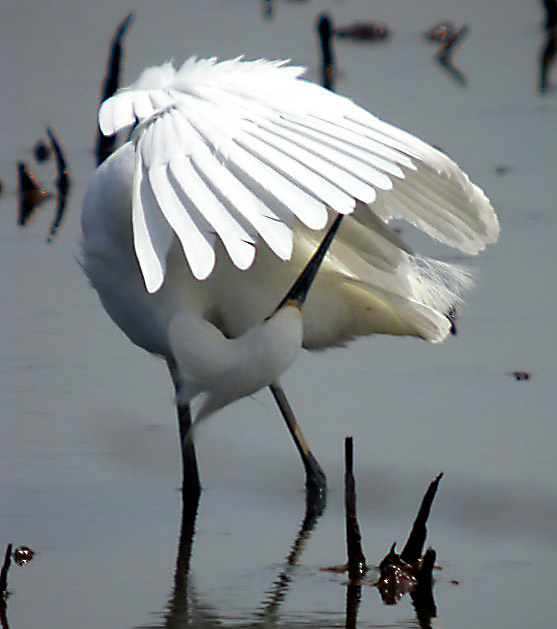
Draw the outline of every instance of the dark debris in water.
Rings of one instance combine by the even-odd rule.
[[[455,37],[455,35],[458,31],[456,26],[451,20],[444,20],[437,23],[432,26],[424,33],[424,37],[432,42],[445,44]]]
[[[18,186],[19,203],[18,224],[21,226],[27,225],[31,220],[37,208],[47,199],[51,196],[50,192],[44,187],[33,172],[28,165],[23,162],[17,163],[19,188]]]
[[[39,161],[45,161],[50,155],[54,155],[56,174],[55,182],[57,203],[54,216],[48,232],[47,242],[52,242],[58,232],[65,214],[68,196],[71,186],[71,181],[66,159],[60,143],[51,128],[47,127],[46,131],[50,145],[50,149],[41,139],[36,143],[34,148],[35,158]],[[18,193],[19,201],[18,222],[19,226],[27,226],[32,220],[41,204],[54,196],[51,192],[44,187],[27,164],[20,161],[17,165],[18,171]]]
[[[376,584],[384,604],[395,605],[405,594],[409,594],[412,600],[420,626],[427,626],[430,619],[436,617],[437,612],[433,594],[433,571],[436,558],[436,551],[430,547],[422,554],[427,534],[427,522],[429,518],[433,502],[443,475],[441,472],[430,484],[423,498],[408,539],[400,555],[396,551],[396,543],[394,543],[379,565],[380,576]]]
[[[526,381],[530,379],[532,375],[531,372],[525,371],[511,371],[513,372],[509,372],[509,375],[513,376],[515,380],[520,381]]]
[[[29,563],[33,560],[35,554],[33,550],[28,546],[24,545],[20,545],[14,550],[13,555],[14,562],[19,566],[23,566]]]
[[[390,30],[386,24],[376,21],[357,21],[351,24],[343,26],[338,26],[334,28],[334,32],[337,37],[342,38],[350,39],[358,41],[378,41],[387,39],[390,35]]]
[[[51,155],[51,150],[43,140],[39,140],[35,145],[33,151],[35,158],[38,162],[43,162],[49,159]]]

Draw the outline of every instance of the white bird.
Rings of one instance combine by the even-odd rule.
[[[415,336],[435,343],[445,338],[450,331],[449,313],[470,281],[467,273],[457,267],[415,254],[388,223],[393,219],[404,219],[438,241],[472,255],[498,239],[499,223],[490,202],[449,157],[413,136],[382,121],[349,100],[301,78],[304,70],[284,61],[189,59],[177,70],[169,63],[146,69],[135,82],[103,103],[98,116],[104,135],[131,128],[130,140],[99,167],[86,194],[82,217],[84,269],[110,317],[135,344],[166,359],[175,387],[182,449],[184,491],[200,492],[194,448],[187,434],[192,423],[236,400],[269,385],[304,461],[308,489],[325,487],[325,476],[307,445],[278,380],[302,347],[312,350],[341,345],[357,336],[378,333]],[[299,317],[310,279],[299,294],[287,292],[330,225],[338,227],[342,215],[344,219]],[[312,261],[313,275],[321,260]]]

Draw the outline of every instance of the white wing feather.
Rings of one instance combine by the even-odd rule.
[[[499,224],[489,201],[450,158],[413,136],[382,121],[345,98],[299,78],[305,69],[282,62],[203,59],[189,58],[178,71],[169,63],[145,70],[136,82],[103,103],[98,114],[102,132],[108,135],[136,125],[132,137],[136,150],[132,216],[135,249],[148,292],[156,292],[164,280],[167,255],[175,233],[195,278],[208,278],[215,265],[215,235],[221,240],[234,265],[244,270],[253,263],[258,235],[281,259],[289,259],[292,253],[292,221],[294,216],[311,229],[322,229],[327,221],[329,208],[343,214],[352,213],[357,202],[366,204],[383,222],[402,217],[437,240],[473,254],[498,238]]]
[[[166,257],[170,248],[173,236],[172,230],[162,214],[151,210],[156,204],[152,191],[146,181],[145,170],[141,157],[141,153],[137,153],[137,157],[132,189],[132,224],[135,250],[142,272],[146,286],[150,290],[155,287],[160,286],[164,278],[166,267]]]

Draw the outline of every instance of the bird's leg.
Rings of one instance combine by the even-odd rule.
[[[269,386],[302,459],[306,472],[306,487],[308,503],[323,503],[326,493],[326,477],[322,469],[310,450],[282,387],[278,382],[273,382]],[[343,220],[343,215],[339,214],[332,222],[319,246],[278,306],[268,319],[285,306],[293,306],[302,309],[312,283]]]
[[[177,410],[178,426],[182,463],[182,488],[183,502],[194,503],[196,504],[199,499],[201,488],[197,462],[194,445],[190,432],[192,424],[191,412],[189,404],[181,404],[177,401],[176,404]],[[180,387],[177,369],[175,362],[167,359],[167,364],[174,386],[177,400]]]
[[[276,382],[269,385],[269,387],[284,419],[301,457],[306,473],[306,489],[308,493],[308,498],[323,497],[326,493],[326,477],[321,467],[312,453],[306,441],[300,426],[290,405],[284,391],[280,383]]]
[[[201,492],[201,488],[197,463],[194,445],[189,432],[192,424],[190,406],[177,404],[177,409],[179,433],[182,461],[182,492],[184,501],[193,502],[198,500]]]

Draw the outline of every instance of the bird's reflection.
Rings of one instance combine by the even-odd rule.
[[[165,611],[160,614],[160,620],[157,624],[141,625],[141,629],[183,629],[191,626],[197,629],[211,629],[224,626],[230,618],[220,613],[197,592],[191,577],[190,569],[199,499],[195,498],[190,500],[185,499],[182,504],[182,516],[172,588]],[[325,509],[326,503],[324,496],[309,492],[306,496],[304,517],[294,540],[276,577],[266,592],[264,600],[253,615],[247,614],[245,622],[234,625],[240,627],[281,627],[281,606],[291,591],[294,573],[309,539]],[[418,588],[415,583],[407,591],[411,596],[416,615],[415,626],[421,629],[431,629],[432,621],[436,616],[436,608],[432,588],[431,575],[436,553],[430,549],[425,553],[419,568],[429,579],[417,578]],[[355,581],[349,580],[346,586],[345,628],[352,629],[358,626],[358,614],[363,588],[377,588],[386,604],[394,603],[385,599],[386,589],[381,590],[381,577],[367,578]],[[396,599],[401,599],[400,585],[390,583],[390,588],[396,590]],[[340,567],[336,571],[342,574],[346,571]],[[390,554],[381,563],[388,562]]]
[[[297,535],[286,558],[282,569],[267,594],[267,599],[265,604],[258,616],[262,621],[263,626],[276,619],[280,605],[286,596],[292,579],[292,572],[299,561],[309,538],[325,508],[326,504],[325,494],[318,495],[307,492],[306,497],[306,508],[305,515]]]
[[[192,554],[196,520],[198,511],[199,499],[184,499],[182,505],[182,517],[172,592],[161,624],[149,626],[143,625],[144,629],[151,627],[174,629],[187,627],[206,628],[221,627],[223,621],[216,612],[198,596],[190,578],[190,563]],[[248,626],[273,626],[278,616],[280,605],[287,595],[291,584],[293,570],[300,558],[308,540],[326,506],[325,496],[309,492],[306,495],[306,509],[302,523],[290,550],[280,571],[266,595],[264,603]]]
[[[173,588],[164,619],[163,627],[170,629],[192,626],[197,627],[209,627],[220,626],[217,614],[212,612],[209,607],[201,604],[193,586],[190,581],[190,566],[195,528],[195,523],[198,511],[199,497],[190,501],[182,500],[182,518],[177,551]]]

